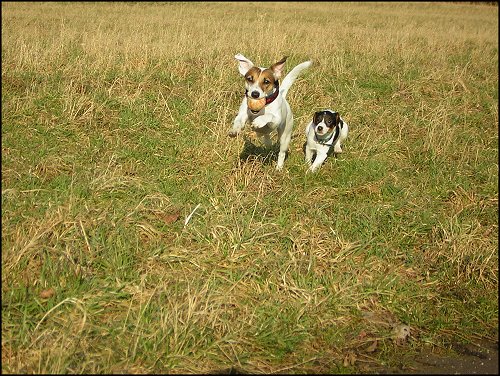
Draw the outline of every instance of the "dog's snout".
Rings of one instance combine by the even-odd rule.
[[[259,98],[260,95],[258,91],[252,91],[251,96],[253,96],[251,97],[255,99]]]
[[[321,132],[323,129],[323,128],[321,125],[317,127],[317,131]]]

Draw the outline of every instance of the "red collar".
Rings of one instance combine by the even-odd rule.
[[[270,96],[266,97],[266,105],[273,102],[277,97],[279,93],[279,85],[277,81],[276,80],[275,90]]]

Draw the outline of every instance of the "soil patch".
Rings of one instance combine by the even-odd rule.
[[[367,367],[359,373],[380,374],[455,374],[459,375],[464,374],[499,374],[498,341],[494,342],[484,342],[466,345],[460,344],[452,345],[457,356],[443,355],[435,353],[422,353],[411,359],[404,357],[403,368],[391,367],[393,368],[373,367]],[[235,367],[226,369],[212,372],[209,374],[248,374],[249,371]]]
[[[429,354],[421,355],[415,359],[415,370],[407,373],[412,374],[495,374],[499,373],[498,343],[484,343],[473,345],[455,345],[454,350],[458,353],[457,357],[445,357],[433,354]]]
[[[376,368],[375,373],[388,374],[487,374],[499,374],[498,341],[494,342],[489,342],[483,341],[479,343],[466,345],[460,344],[454,344],[452,347],[456,355],[440,354],[433,352],[425,352],[409,359],[405,357],[402,368],[396,368],[384,369]]]

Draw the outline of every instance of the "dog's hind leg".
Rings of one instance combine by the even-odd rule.
[[[293,125],[293,120],[294,122],[293,116],[289,107],[288,108],[288,112],[286,118],[285,125],[283,128],[279,127],[278,130],[279,150],[277,164],[276,168],[278,171],[282,169],[284,163],[291,139],[292,135]]]
[[[281,170],[283,166],[289,146],[291,139],[292,132],[290,131],[285,130],[280,136],[279,134],[279,143],[280,147],[278,155],[278,159],[276,168],[277,170]]]

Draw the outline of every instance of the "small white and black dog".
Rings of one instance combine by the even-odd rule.
[[[316,172],[328,156],[333,153],[338,154],[342,153],[341,145],[347,137],[348,133],[348,124],[340,117],[339,113],[329,110],[315,112],[312,120],[306,128],[305,162],[310,166],[308,172]],[[313,163],[312,161],[314,153],[316,156]]]
[[[304,62],[294,67],[284,78],[280,86],[279,82],[285,65],[286,57],[267,68],[255,66],[251,61],[241,54],[236,54],[235,58],[238,62],[239,73],[244,76],[246,92],[232,126],[228,136],[234,137],[239,134],[245,124],[249,123],[258,136],[263,137],[264,144],[268,147],[272,145],[270,133],[277,130],[279,143],[279,151],[276,169],[281,170],[291,141],[293,122],[293,115],[289,104],[286,99],[289,88],[296,80],[300,73],[311,66],[311,61]]]

